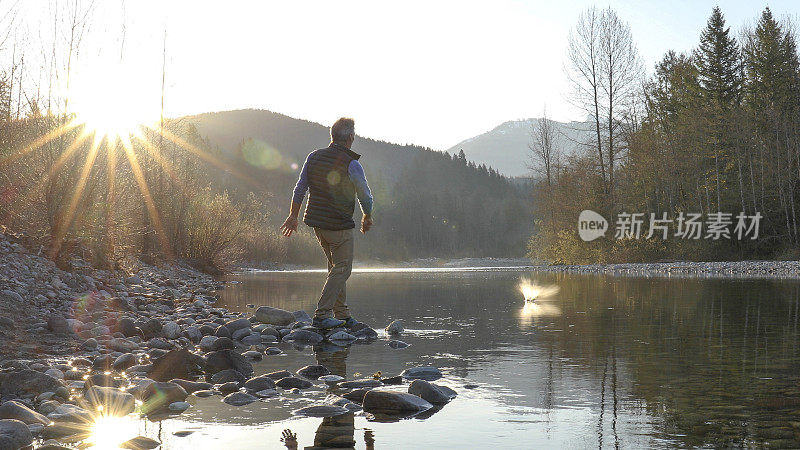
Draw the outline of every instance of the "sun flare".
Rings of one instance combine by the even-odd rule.
[[[526,302],[533,302],[537,299],[550,297],[558,293],[559,289],[558,285],[539,285],[527,278],[522,278],[519,284],[519,288]]]
[[[151,84],[147,87],[129,71],[116,68],[99,72],[93,71],[76,78],[76,85],[71,89],[70,110],[74,112],[77,122],[83,124],[86,133],[114,140],[121,137],[140,136],[143,126],[156,126],[160,119],[160,94]]]

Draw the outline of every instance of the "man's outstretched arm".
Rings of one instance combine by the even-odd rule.
[[[304,164],[293,192],[289,215],[284,222],[280,229],[284,236],[289,237],[297,230],[298,224],[298,218],[300,210],[305,194],[308,189],[308,178],[307,171],[308,157]]]
[[[367,182],[363,167],[357,160],[353,160],[348,167],[348,173],[350,178],[354,185],[359,202],[363,215],[361,225],[361,232],[365,233],[369,231],[373,224],[372,211],[373,213],[373,197]]]

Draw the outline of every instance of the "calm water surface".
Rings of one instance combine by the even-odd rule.
[[[409,366],[428,365],[439,367],[446,375],[440,382],[458,391],[458,397],[432,416],[389,423],[372,422],[360,414],[342,425],[312,418],[293,418],[290,412],[326,395],[323,385],[300,395],[289,394],[237,408],[221,403],[219,397],[189,400],[195,405],[178,419],[139,424],[147,434],[158,436],[167,448],[281,448],[280,432],[288,427],[297,433],[301,449],[323,440],[355,441],[355,448],[399,449],[420,448],[652,448],[750,446],[800,447],[800,364],[798,318],[800,283],[795,281],[632,278],[502,271],[443,271],[355,272],[348,284],[348,298],[354,316],[380,330],[393,319],[404,319],[407,332],[400,338],[412,346],[402,350],[389,349],[385,335],[371,345],[354,345],[346,352],[321,354],[285,346],[286,355],[271,357],[255,364],[256,375],[282,369],[294,371],[317,360],[352,380],[381,371],[384,376],[397,374]],[[261,272],[232,276],[233,283],[223,292],[220,306],[248,312],[248,303],[312,312],[325,274],[314,272]],[[561,288],[557,295],[526,308],[517,285],[522,276]],[[178,430],[195,430],[186,438],[172,435]]]

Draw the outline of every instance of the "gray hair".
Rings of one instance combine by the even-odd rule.
[[[331,138],[333,142],[344,142],[348,140],[351,136],[355,137],[354,120],[351,118],[343,118],[345,117],[339,119],[331,126],[330,130]]]

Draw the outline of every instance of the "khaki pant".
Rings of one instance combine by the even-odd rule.
[[[332,316],[342,320],[351,316],[346,303],[346,282],[352,272],[353,252],[353,229],[334,231],[314,227],[315,234],[326,255],[328,263],[328,276],[322,291],[315,314],[315,318],[325,319]]]

